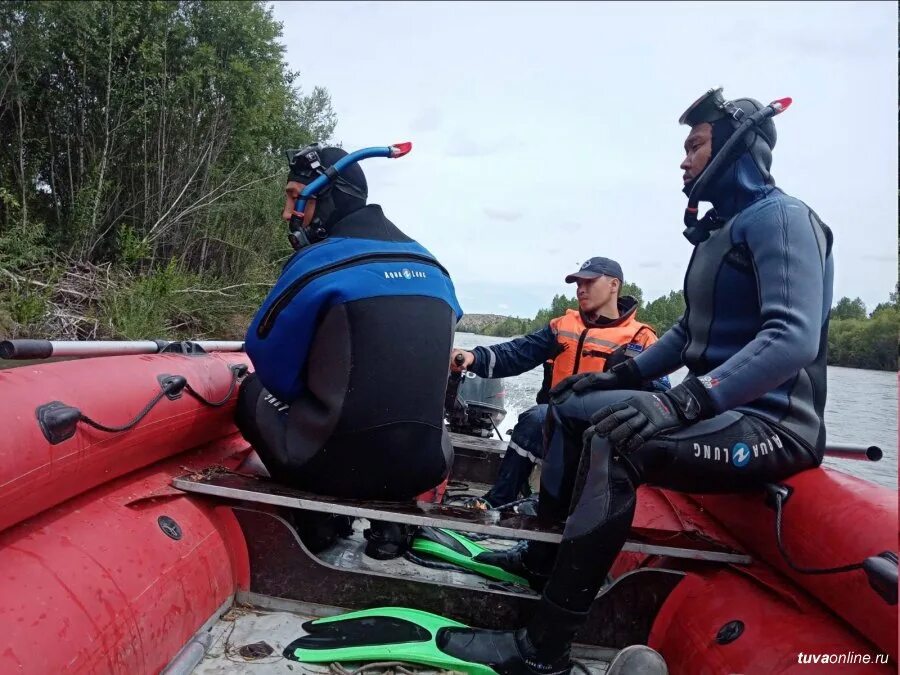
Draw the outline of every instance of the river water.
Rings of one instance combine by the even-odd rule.
[[[828,395],[826,407],[826,422],[829,439],[835,442],[880,446],[885,453],[881,462],[874,462],[826,458],[826,465],[891,488],[897,488],[898,424],[897,375],[890,372],[828,367]],[[538,368],[505,380],[507,414],[500,427],[504,435],[515,424],[518,414],[534,404],[534,399],[542,380],[542,369]],[[456,333],[454,346],[464,349],[500,343],[509,339],[466,333]],[[685,368],[669,376],[674,386],[687,374]]]

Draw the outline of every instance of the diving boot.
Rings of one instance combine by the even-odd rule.
[[[330,548],[341,538],[348,538],[352,533],[352,519],[346,516],[340,516],[289,509],[284,510],[285,518],[293,527],[304,546],[313,554],[318,554]]]
[[[468,628],[444,628],[437,634],[436,645],[441,651],[462,661],[488,666],[499,675],[566,675],[573,671],[568,649],[551,659],[542,659],[529,639],[526,629],[514,631],[498,631]]]
[[[548,581],[552,567],[556,546],[545,544],[541,542],[523,542],[518,545],[504,551],[491,551],[478,554],[474,559],[476,562],[501,568],[509,573],[525,579],[533,590],[541,592]]]
[[[487,665],[500,675],[561,675],[571,673],[570,646],[575,634],[587,619],[588,613],[567,610],[543,597],[528,627],[515,631],[500,631],[466,628],[444,628],[437,633],[436,644],[441,651],[463,661]]]
[[[367,544],[364,551],[367,556],[377,560],[389,560],[402,556],[409,548],[413,528],[400,524],[381,521],[371,521],[371,527],[363,532]]]

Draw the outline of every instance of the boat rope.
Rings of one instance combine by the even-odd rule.
[[[230,368],[232,377],[229,388],[225,396],[220,401],[212,401],[206,398],[190,385],[185,376],[172,376],[163,381],[161,391],[153,397],[135,417],[127,423],[119,426],[110,426],[99,423],[83,413],[79,413],[79,421],[99,430],[110,433],[116,433],[133,429],[165,396],[175,396],[185,390],[204,405],[211,407],[220,407],[224,405],[231,399],[239,380],[247,371],[247,367],[242,365]]]
[[[138,424],[162,398],[169,394],[165,386],[130,422],[120,426],[108,426],[97,422],[83,413],[80,413],[79,420],[89,426],[102,431],[113,433],[129,430]]]
[[[232,369],[232,377],[228,391],[222,399],[218,401],[211,401],[205,398],[190,385],[190,383],[186,383],[185,387],[189,393],[202,403],[210,407],[220,407],[224,405],[230,400],[239,380],[242,375],[238,373],[238,369]],[[246,373],[246,367],[244,367],[241,373]]]
[[[863,562],[830,568],[809,568],[800,566],[794,563],[787,552],[782,540],[783,510],[784,494],[780,492],[775,492],[774,495],[776,515],[775,525],[776,529],[776,542],[779,550],[785,561],[791,569],[801,574],[814,575],[833,574],[846,572],[863,569]]]

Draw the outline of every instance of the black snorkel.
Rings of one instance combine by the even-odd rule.
[[[397,158],[406,155],[412,148],[412,143],[406,142],[382,147],[371,147],[362,149],[346,155],[329,167],[323,166],[319,156],[320,147],[317,143],[300,150],[289,150],[285,152],[292,172],[292,179],[305,183],[305,187],[296,200],[289,223],[289,239],[294,250],[298,250],[310,244],[324,239],[327,235],[324,228],[313,225],[310,239],[303,226],[304,211],[309,201],[333,188],[363,199],[367,199],[367,192],[347,181],[340,175],[341,171],[362,160],[373,157]]]
[[[704,122],[711,122],[724,117],[731,117],[739,125],[701,173],[691,189],[684,215],[684,235],[694,246],[709,238],[709,228],[704,226],[707,218],[698,221],[698,206],[705,189],[727,168],[732,164],[745,149],[744,142],[747,134],[759,127],[763,122],[779,114],[788,108],[793,101],[789,97],[776,100],[765,107],[753,113],[748,113],[730,101],[725,101],[721,94],[722,88],[710,90],[687,109],[678,122],[692,126]]]

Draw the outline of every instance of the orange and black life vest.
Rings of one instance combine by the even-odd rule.
[[[635,303],[613,323],[587,327],[579,310],[567,310],[566,314],[551,320],[550,327],[556,337],[560,350],[554,360],[551,387],[575,373],[605,371],[625,358],[635,356],[657,341],[657,336],[651,327],[636,320],[635,315],[637,304]]]

